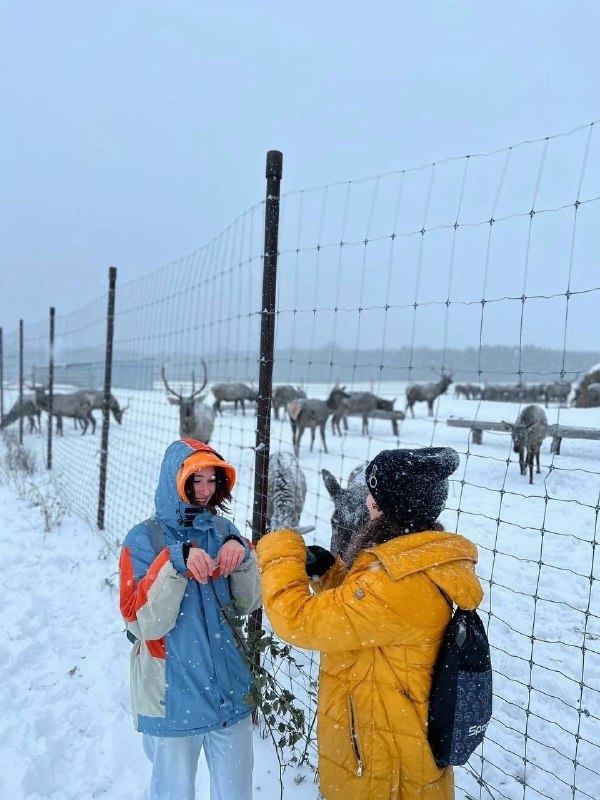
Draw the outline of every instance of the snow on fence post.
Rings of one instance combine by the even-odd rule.
[[[115,292],[117,267],[109,267],[109,283],[105,364],[102,434],[99,482],[99,492],[97,526],[99,530],[104,530],[106,488],[109,432],[110,418],[110,402],[112,371],[114,327]]]

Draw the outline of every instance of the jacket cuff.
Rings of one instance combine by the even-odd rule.
[[[187,551],[184,558],[184,551],[185,543],[177,543],[168,547],[170,560],[177,572],[183,575],[187,574],[186,558],[189,553],[190,546],[188,542]]]
[[[307,551],[305,542],[301,535],[291,529],[282,529],[275,532],[271,532],[264,535],[259,541],[256,546],[259,563],[261,570],[271,561],[279,559],[284,555],[289,558],[296,559],[301,566],[302,573],[305,574],[305,564]]]

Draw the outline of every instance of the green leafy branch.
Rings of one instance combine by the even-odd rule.
[[[221,608],[231,627],[245,662],[251,672],[252,682],[244,702],[259,709],[278,756],[280,766],[308,764],[308,738],[312,733],[313,723],[308,727],[306,713],[298,704],[298,700],[294,693],[281,682],[279,673],[291,668],[302,672],[303,666],[294,656],[290,645],[283,642],[259,625],[250,625],[248,618],[242,618],[234,612],[233,603]],[[314,681],[306,694],[314,696],[315,692]],[[265,667],[265,661],[270,661],[272,669]]]

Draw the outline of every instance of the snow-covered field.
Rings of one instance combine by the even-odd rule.
[[[302,524],[317,526],[309,541],[328,545],[332,505],[319,473],[324,466],[344,481],[354,465],[387,447],[451,445],[462,455],[442,521],[477,542],[480,554],[478,572],[486,591],[483,609],[489,631],[495,674],[495,715],[480,755],[473,756],[469,769],[457,770],[458,798],[597,798],[600,784],[600,600],[594,562],[600,491],[600,441],[564,439],[561,456],[550,454],[550,438],[542,447],[542,470],[531,485],[519,473],[508,434],[484,432],[482,445],[470,444],[467,430],[446,425],[448,417],[515,421],[518,405],[453,399],[451,392],[437,403],[435,418],[427,417],[425,404],[415,406],[416,416],[401,423],[399,440],[393,437],[389,421],[372,421],[370,437],[360,436],[360,419],[351,417],[349,433],[340,439],[327,430],[328,455],[322,451],[318,434],[312,454],[306,431],[299,456],[309,488]],[[129,716],[127,643],[118,613],[116,560],[119,543],[130,526],[151,513],[154,486],[163,450],[178,434],[178,409],[167,404],[163,392],[116,391],[115,395],[128,407],[122,426],[111,424],[105,531],[94,531],[97,512],[100,425],[95,436],[81,436],[65,422],[65,438],[54,440],[54,478],[69,506],[91,524],[68,516],[58,528],[44,534],[39,510],[0,486],[0,525],[5,567],[3,571],[5,640],[0,652],[3,667],[0,796],[26,800],[86,798],[144,799],[149,769]],[[233,514],[242,531],[252,514],[255,419],[252,407],[244,416],[227,408],[218,419],[212,444],[240,469]],[[280,795],[278,766],[270,745],[256,734],[255,796],[274,798]],[[548,421],[600,429],[600,409],[548,408]],[[291,768],[284,775],[284,797],[317,798],[310,771]],[[271,421],[272,450],[292,448],[288,421]],[[39,483],[46,481],[43,465],[46,437],[38,433],[25,436],[25,445],[37,453]],[[381,384],[374,390],[402,407],[404,384]],[[328,386],[309,386],[308,396],[327,397]],[[478,784],[470,771],[481,774],[489,789]],[[202,769],[198,784],[204,786],[207,774]],[[306,776],[299,785],[293,781],[298,774]]]

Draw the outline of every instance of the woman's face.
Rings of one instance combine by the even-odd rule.
[[[193,497],[192,501],[194,505],[207,506],[215,492],[216,486],[215,467],[206,467],[193,474]]]
[[[365,502],[369,514],[370,520],[376,519],[382,516],[382,513],[371,494],[369,493],[366,498]]]

